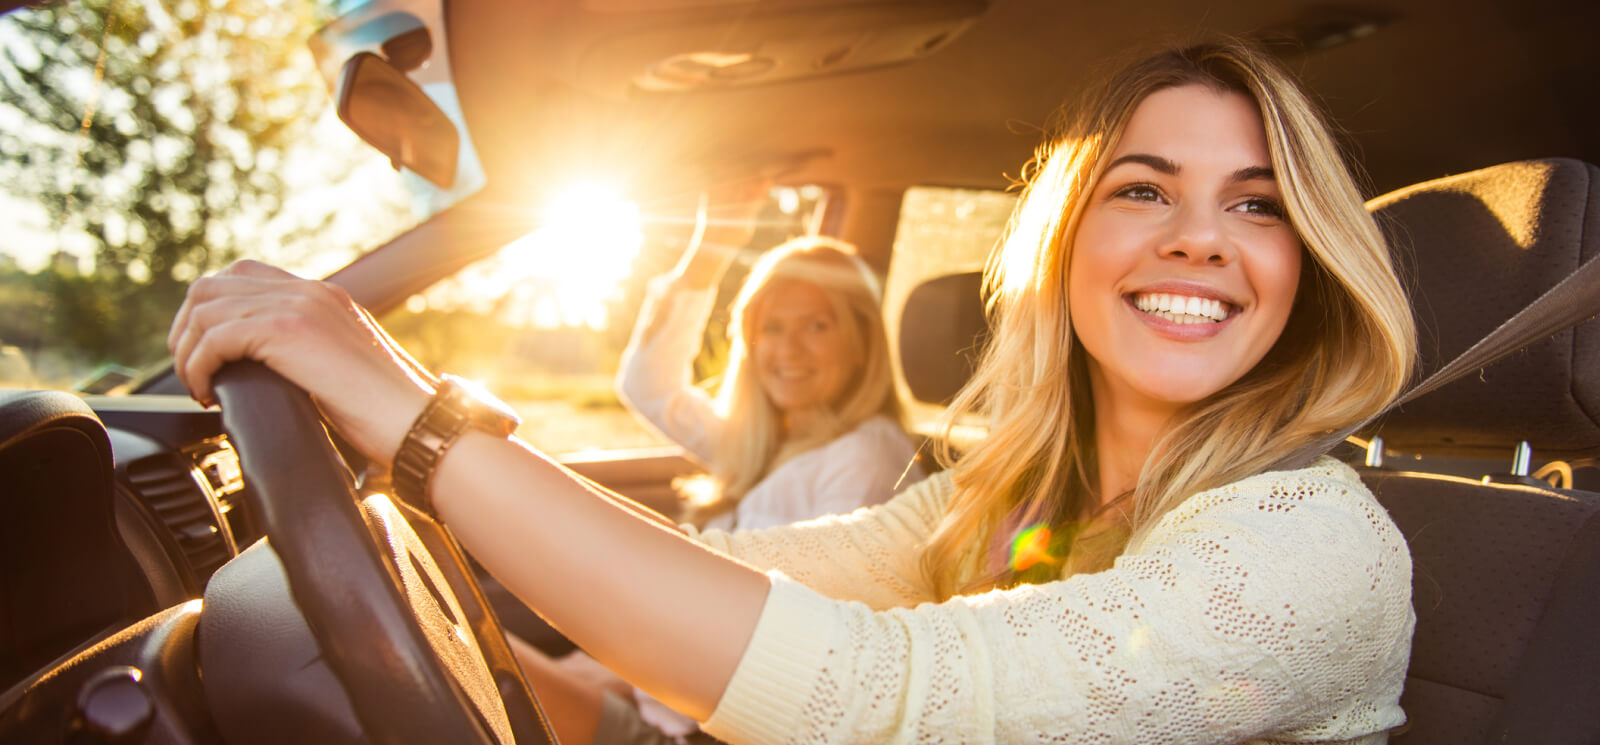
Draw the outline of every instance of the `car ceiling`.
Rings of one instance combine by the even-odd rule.
[[[1376,31],[1332,48],[1284,54],[1335,116],[1377,193],[1416,181],[1515,159],[1557,155],[1600,161],[1600,113],[1593,86],[1600,60],[1592,35],[1600,23],[1600,3],[1556,0],[1390,0],[1349,5],[1269,0],[1217,3],[1159,0],[1135,4],[1042,0],[949,0],[976,9],[976,21],[945,45],[909,63],[767,85],[688,93],[644,93],[630,79],[660,53],[662,38],[680,34],[689,48],[708,30],[761,24],[765,15],[788,13],[790,18],[871,8],[890,13],[918,2],[794,0],[577,0],[536,2],[449,2],[450,57],[464,111],[494,189],[535,189],[571,174],[602,172],[668,189],[687,164],[766,159],[819,152],[785,180],[897,189],[909,184],[1000,187],[1022,167],[1052,110],[1110,63],[1140,49],[1225,34],[1297,33],[1311,38],[1351,17],[1373,20]]]

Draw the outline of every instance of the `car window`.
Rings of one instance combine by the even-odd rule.
[[[0,254],[0,386],[71,388],[101,393],[125,390],[141,368],[166,361],[165,332],[190,280],[239,258],[258,258],[307,276],[324,276],[477,189],[481,176],[443,194],[410,173],[394,171],[387,159],[355,137],[335,116],[326,77],[316,66],[306,40],[333,17],[332,4],[310,0],[182,0],[148,4],[84,0],[16,11],[0,18],[0,217],[8,233]]]
[[[1003,235],[1017,200],[1016,193],[997,190],[923,186],[915,186],[904,191],[893,243],[893,255],[897,257],[922,255],[942,257],[977,270]],[[905,401],[908,422],[913,430],[926,435],[943,436],[942,422],[945,411],[944,404],[916,400],[909,395]],[[984,430],[981,420],[964,421],[951,433],[960,440],[980,437]],[[916,327],[915,319],[900,319],[901,330]],[[956,359],[950,359],[949,365],[959,364]],[[926,277],[916,277],[920,283]]]
[[[894,251],[897,256],[903,252],[918,251],[950,256],[985,255],[1001,237],[1017,200],[1016,194],[997,190],[918,186],[907,189],[904,195],[894,238]]]
[[[658,446],[670,443],[625,410],[614,391],[614,377],[644,300],[647,281],[671,270],[689,238],[691,217],[683,214],[652,214],[619,192],[590,184],[571,188],[545,211],[545,226],[411,298],[378,320],[426,368],[474,379],[518,411],[523,420],[518,436],[546,452],[568,454]],[[756,218],[758,226],[745,250],[750,257],[789,238],[812,231],[829,192],[818,186],[773,187]],[[750,262],[738,262],[724,277],[693,376],[703,384],[712,383],[725,365],[727,310]]]

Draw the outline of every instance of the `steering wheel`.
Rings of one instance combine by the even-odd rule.
[[[554,738],[506,643],[502,630],[451,535],[429,517],[380,495],[361,500],[308,395],[259,362],[233,362],[215,376],[214,387],[225,427],[238,450],[253,505],[286,576],[292,597],[330,668],[343,687],[367,738],[376,743],[474,743],[484,745],[554,745]]]

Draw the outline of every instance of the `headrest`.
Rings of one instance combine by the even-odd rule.
[[[934,278],[912,288],[904,303],[898,350],[906,386],[918,402],[947,404],[972,375],[977,357],[988,330],[980,299],[982,278],[981,272],[967,272]]]
[[[1409,281],[1419,331],[1420,379],[1444,365],[1600,251],[1600,169],[1580,161],[1559,159],[1510,163],[1415,185],[1372,200],[1368,206],[1384,229]],[[1388,448],[1414,454],[1459,457],[1507,457],[1518,441],[1528,441],[1539,459],[1600,455],[1600,321],[1590,320],[1402,406],[1384,417],[1378,431]]]
[[[884,320],[891,350],[897,390],[913,430],[930,433],[951,398],[967,382],[977,350],[977,336],[987,329],[980,296],[982,270],[1007,213],[1005,205],[995,199],[964,219],[945,220],[910,219],[904,211],[895,232],[894,250],[884,288]],[[930,210],[923,204],[919,215]]]

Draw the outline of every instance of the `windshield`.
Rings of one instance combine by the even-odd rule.
[[[306,41],[334,17],[333,3],[304,0],[166,0],[139,3],[87,0],[48,8],[22,9],[0,18],[0,218],[8,234],[0,258],[0,386],[59,388],[112,393],[126,390],[141,368],[164,363],[166,330],[190,280],[241,258],[261,259],[306,276],[323,276],[415,225],[477,188],[469,182],[444,195],[409,172],[400,172],[341,123]]]

